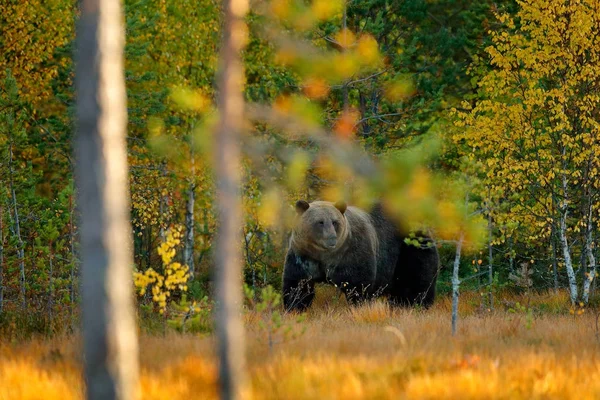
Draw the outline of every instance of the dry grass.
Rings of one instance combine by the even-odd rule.
[[[386,323],[393,315],[392,310],[387,302],[379,300],[357,307],[349,307],[347,312],[348,312],[350,321],[357,323],[366,323],[379,324]]]
[[[600,398],[600,345],[596,337],[594,314],[589,311],[579,316],[569,315],[563,294],[557,297],[552,295],[536,296],[529,304],[542,312],[536,312],[530,328],[523,315],[504,311],[520,299],[498,300],[496,310],[492,312],[478,308],[478,297],[463,298],[457,338],[450,337],[449,301],[442,298],[430,311],[410,310],[391,310],[382,302],[350,310],[343,301],[319,300],[304,322],[305,333],[280,343],[270,352],[259,330],[253,326],[255,318],[249,319],[248,354],[254,399],[539,399],[559,398],[586,399]],[[0,399],[59,399],[64,400],[82,398],[79,344],[70,338],[0,345]],[[173,334],[167,337],[141,337],[142,399],[216,399],[216,372],[213,355],[214,341],[211,337],[200,338]]]

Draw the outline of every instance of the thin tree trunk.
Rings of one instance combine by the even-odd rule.
[[[458,314],[459,290],[460,283],[459,276],[459,272],[461,253],[463,242],[463,237],[462,234],[459,240],[456,245],[456,250],[453,268],[452,283],[452,335],[454,336],[456,333]]]
[[[553,219],[551,229],[551,235],[552,257],[553,274],[554,292],[558,293],[559,288],[558,275],[558,264],[557,257],[558,257],[556,245],[556,230],[555,226],[557,225]]]
[[[240,54],[245,42],[246,29],[244,17],[249,7],[249,0],[224,0],[225,21],[223,45],[221,49],[219,79],[218,83],[220,119],[216,136],[216,166],[217,192],[219,215],[219,230],[216,242],[216,296],[217,302],[216,321],[218,344],[220,388],[221,399],[242,399],[246,384],[244,329],[241,317],[242,293],[241,252],[239,241],[242,230],[242,210],[239,190],[240,186],[240,133],[244,111],[243,86],[243,69]]]
[[[583,299],[583,303],[588,304],[589,300],[591,283],[592,283],[596,276],[596,262],[595,257],[593,253],[593,208],[591,199],[590,198],[589,207],[587,211],[586,234],[585,250],[587,254],[589,267],[589,275],[584,276]]]
[[[359,90],[359,101],[360,119],[363,120],[361,128],[362,130],[362,135],[365,137],[370,136],[371,130],[367,117],[367,96]]]
[[[186,213],[185,217],[186,225],[186,230],[184,252],[184,262],[189,268],[190,279],[191,277],[193,280],[195,269],[194,261],[195,259],[194,255],[195,233],[194,227],[195,223],[194,211],[195,205],[195,189],[196,191],[195,177],[196,173],[195,168],[194,143],[194,137],[193,133],[190,137],[190,151],[191,175],[188,190],[188,195],[186,205]]]
[[[161,188],[159,204],[159,214],[162,219],[165,214],[165,208],[167,204],[168,198],[165,194],[164,196]],[[162,244],[166,241],[166,237],[165,226],[164,221],[159,220],[159,237]],[[166,176],[166,168],[164,162],[161,167],[161,173],[163,177]],[[152,251],[152,247],[150,244],[149,249],[149,253],[153,252]],[[152,242],[150,234],[150,243]],[[150,262],[149,265],[150,267]]]
[[[82,271],[84,365],[87,399],[136,399],[138,368],[138,349],[132,299],[132,269],[133,264],[129,215],[128,172],[125,137],[126,121],[126,96],[123,71],[124,21],[120,0],[81,0],[80,5],[80,18],[77,31],[76,81],[77,97],[77,114],[76,169],[78,204],[81,214],[80,234],[81,240]]]
[[[587,240],[587,227],[582,230],[581,238],[582,248],[580,256],[580,267],[577,272],[582,283],[585,279],[587,274],[588,268],[588,260],[586,244]],[[586,216],[587,214],[584,210],[582,213],[582,219],[585,219],[587,225],[587,218]]]
[[[513,246],[513,241],[512,236],[509,236],[508,240],[509,250],[509,271],[512,273],[514,273],[514,265]]]
[[[195,195],[195,183],[190,183],[188,190],[188,194],[186,204],[185,222],[186,230],[184,248],[184,264],[188,266],[189,268],[190,277],[193,278],[194,274],[194,244],[195,240],[194,233],[194,223],[195,225],[194,217]]]
[[[166,201],[165,197],[162,193],[162,191],[161,191],[159,203],[159,214],[161,218],[165,215],[165,205]],[[166,234],[163,221],[159,221],[159,237],[162,244],[166,241]],[[151,249],[152,247],[150,244],[149,246],[149,253],[151,253]],[[150,242],[151,244],[151,240],[150,238]]]
[[[53,324],[53,318],[54,296],[54,281],[53,283],[54,277],[53,258],[52,243],[50,243],[49,266],[49,280],[48,297],[48,301],[47,305],[48,315],[49,326],[52,330]]]
[[[489,284],[488,295],[489,309],[493,311],[493,291],[492,293],[493,285],[493,251],[492,246],[493,236],[492,227],[493,229],[491,213],[490,209],[488,209],[488,286]]]
[[[14,230],[17,241],[17,255],[19,263],[19,284],[20,286],[19,297],[20,304],[23,311],[26,307],[26,299],[25,276],[24,251],[24,245],[20,231],[20,223],[16,193],[14,186],[13,154],[13,140],[12,131],[10,132],[9,155],[9,177],[11,196],[14,215]]]
[[[569,282],[570,295],[571,301],[574,305],[576,303],[578,296],[578,291],[575,272],[574,271],[567,238],[566,233],[566,229],[567,208],[561,211],[559,234],[560,238],[563,255],[565,261],[565,265]]]
[[[578,291],[576,277],[573,267],[567,236],[567,227],[566,223],[568,215],[567,188],[567,182],[566,177],[563,172],[562,177],[562,186],[564,198],[563,203],[560,208],[560,217],[559,236],[569,283],[570,297],[572,304],[576,304],[578,297]]]
[[[151,257],[153,248],[152,237],[152,226],[148,224],[147,231],[146,252],[145,256],[146,260],[146,269],[150,268],[152,266],[151,263]],[[163,234],[159,233],[160,240],[164,242]],[[161,232],[162,228],[160,228],[159,232]]]
[[[595,276],[595,277],[592,281],[591,285],[590,294],[591,297],[594,297],[596,289],[597,281],[597,273],[596,271]],[[597,230],[594,230],[594,239],[592,251],[596,250],[598,246],[597,237]],[[597,258],[597,254],[595,254],[594,256],[596,260]]]
[[[256,266],[251,257],[250,252],[250,245],[253,238],[253,232],[249,232],[248,234],[244,234],[245,252],[246,256],[246,260],[247,266],[251,266],[252,270],[252,288],[255,292],[256,290]]]

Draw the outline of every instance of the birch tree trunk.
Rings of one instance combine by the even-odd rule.
[[[589,274],[584,277],[583,297],[583,301],[586,305],[589,302],[590,290],[591,285],[596,276],[596,262],[595,257],[593,251],[593,208],[591,199],[590,198],[589,207],[587,211],[586,235],[585,250],[587,254],[589,270]]]
[[[558,257],[556,245],[556,227],[555,229],[556,224],[555,217],[553,217],[551,229],[551,238],[552,256],[553,278],[553,282],[554,290],[555,294],[558,293],[559,286],[558,279],[558,266],[557,257]]]
[[[508,239],[509,251],[509,269],[510,273],[514,273],[515,272],[514,265],[513,246],[513,240],[511,235]]]
[[[570,298],[573,305],[577,302],[578,295],[578,291],[575,272],[574,271],[567,238],[566,233],[566,221],[568,212],[566,208],[561,211],[560,221],[559,234],[563,255],[565,261],[565,265],[569,282]]]
[[[14,215],[14,231],[17,241],[17,256],[19,264],[19,280],[20,284],[19,299],[20,304],[23,311],[26,307],[25,273],[24,254],[24,244],[21,236],[20,227],[20,221],[18,209],[18,206],[14,184],[13,155],[13,140],[12,131],[10,131],[9,156],[9,179],[12,204]]]
[[[159,229],[159,237],[162,244],[166,241],[165,221],[162,220],[165,214],[165,208],[167,207],[168,197],[167,195],[163,194],[162,189],[160,193],[159,208],[159,214],[160,218]],[[148,267],[150,267],[150,255],[152,251],[152,236],[153,235],[149,234],[148,257]],[[161,166],[161,174],[163,177],[166,176],[166,165],[163,163]]]
[[[188,194],[186,203],[185,224],[186,230],[184,244],[184,264],[189,267],[190,278],[194,277],[194,239],[194,222],[195,190],[196,188],[194,183],[189,183]]]
[[[224,0],[225,21],[223,42],[220,57],[220,74],[218,82],[220,119],[216,136],[215,167],[217,183],[217,193],[219,216],[219,231],[216,243],[216,280],[215,284],[217,301],[216,320],[218,343],[220,390],[221,399],[242,399],[246,379],[245,362],[244,326],[241,317],[242,293],[240,236],[242,231],[242,208],[240,196],[240,148],[239,139],[244,111],[243,88],[243,70],[240,53],[246,41],[247,29],[245,25],[244,18],[249,6],[248,0]]]
[[[578,297],[578,291],[576,277],[574,270],[567,237],[567,227],[566,223],[568,215],[567,186],[567,179],[563,171],[562,178],[562,182],[564,199],[560,207],[559,236],[569,283],[570,297],[572,304],[576,304]]]
[[[453,337],[456,333],[457,322],[458,316],[459,286],[460,286],[459,273],[460,260],[463,241],[463,237],[462,234],[456,246],[456,250],[453,268],[452,283],[452,335]]]
[[[137,339],[132,300],[132,278],[131,229],[129,218],[128,172],[125,140],[126,118],[126,97],[123,68],[124,20],[120,0],[81,0],[77,34],[76,76],[77,104],[76,179],[80,222],[83,317],[84,365],[88,399],[134,399],[136,395],[138,370]]]
[[[49,244],[50,249],[49,260],[49,277],[48,300],[47,304],[48,318],[51,329],[53,326],[53,318],[54,296],[54,275],[53,260],[52,243]]]

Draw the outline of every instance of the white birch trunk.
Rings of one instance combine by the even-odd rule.
[[[160,218],[159,223],[159,237],[162,244],[166,241],[166,232],[165,227],[167,224],[161,219],[164,217],[167,205],[168,200],[168,196],[163,194],[161,189],[159,188],[160,192],[159,209],[159,214]],[[164,163],[161,166],[161,173],[164,178],[166,175],[166,167]],[[149,233],[149,238],[150,244],[152,241],[152,237]],[[148,267],[150,267],[150,259],[148,259]],[[149,246],[149,253],[152,251],[151,246]]]
[[[589,301],[590,291],[591,285],[596,276],[596,262],[595,257],[593,253],[593,208],[590,200],[590,205],[588,211],[586,229],[586,237],[585,250],[587,254],[588,259],[589,271],[589,275],[585,276],[584,282],[583,293],[583,302],[587,305]]]
[[[557,258],[558,256],[556,247],[556,233],[555,235],[556,227],[555,229],[556,224],[555,217],[553,217],[552,225],[551,230],[551,239],[552,255],[553,277],[553,285],[555,294],[557,294],[559,289],[558,276],[558,267]]]
[[[566,231],[566,226],[567,210],[565,209],[561,211],[559,234],[563,255],[565,262],[565,266],[567,273],[569,283],[570,297],[572,304],[576,304],[578,296],[578,291],[575,272],[574,271],[567,238]]]
[[[16,192],[14,186],[13,153],[13,141],[12,132],[10,133],[9,156],[9,172],[10,188],[14,218],[14,232],[17,239],[17,256],[19,263],[19,283],[20,287],[19,294],[19,299],[21,307],[24,311],[26,307],[25,272],[24,255],[24,243],[23,243],[20,231],[20,222]]]
[[[124,21],[120,0],[81,0],[77,34],[76,82],[77,96],[77,114],[76,169],[78,204],[81,213],[80,235],[81,239],[84,361],[87,399],[133,399],[137,397],[138,358],[137,338],[132,297],[132,236],[129,217],[128,171],[125,136],[126,132],[126,96],[123,71]]]
[[[220,67],[218,84],[220,120],[216,134],[215,168],[217,183],[217,193],[219,216],[219,230],[216,243],[216,280],[215,284],[217,304],[216,311],[216,323],[218,343],[220,399],[239,399],[243,397],[246,382],[244,328],[241,316],[242,298],[242,261],[240,243],[242,231],[242,207],[240,195],[240,134],[244,112],[243,85],[243,69],[240,53],[245,43],[246,29],[244,18],[249,6],[248,0],[224,0],[223,7],[225,15],[224,37],[220,57]]]
[[[456,245],[456,250],[453,268],[452,283],[452,335],[454,336],[456,333],[458,314],[459,288],[460,284],[459,275],[459,269],[460,263],[461,253],[463,242],[463,238],[462,234],[459,240]]]
[[[578,297],[578,291],[576,277],[574,270],[567,237],[567,227],[566,223],[568,215],[567,186],[567,180],[563,171],[562,176],[562,186],[564,199],[560,209],[559,236],[569,283],[570,297],[572,304],[576,304]]]
[[[48,313],[48,317],[51,330],[53,325],[53,318],[54,296],[54,275],[53,260],[52,243],[50,243],[49,266],[49,277],[48,300],[47,307]]]
[[[194,235],[194,224],[195,188],[195,184],[190,183],[188,190],[188,194],[186,204],[185,224],[186,230],[184,244],[184,264],[189,267],[190,278],[193,278],[194,274],[194,244],[195,240]]]

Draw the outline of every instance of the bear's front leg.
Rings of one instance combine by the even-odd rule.
[[[359,253],[346,263],[338,266],[328,275],[330,282],[334,283],[344,294],[347,300],[350,305],[358,305],[371,299],[375,290],[376,266],[374,257]]]
[[[318,269],[315,262],[296,255],[290,250],[286,257],[283,275],[283,301],[285,312],[294,311],[304,311],[311,306],[315,293],[314,287],[315,281],[318,277],[313,273],[319,271],[312,271],[312,269]]]

